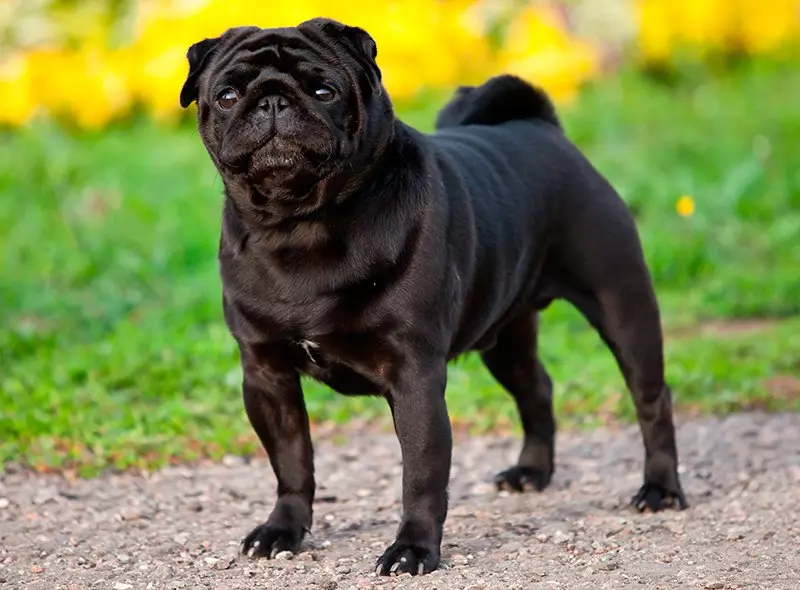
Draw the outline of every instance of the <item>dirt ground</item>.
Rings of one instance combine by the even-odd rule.
[[[142,590],[147,589],[343,589],[381,588],[454,590],[581,589],[800,589],[800,415],[747,415],[681,423],[679,434],[683,483],[692,507],[683,513],[635,514],[626,505],[640,484],[642,447],[635,428],[559,434],[555,482],[543,494],[499,495],[490,483],[492,474],[515,458],[519,442],[505,438],[457,436],[451,487],[451,511],[446,525],[441,569],[426,577],[375,578],[374,562],[391,539],[398,522],[401,465],[398,444],[393,436],[363,430],[319,438],[316,449],[319,488],[313,534],[300,554],[290,559],[252,561],[236,553],[243,535],[267,516],[274,497],[274,480],[268,464],[261,458],[249,463],[232,457],[217,465],[169,468],[149,475],[127,474],[75,481],[11,469],[0,480],[0,587],[37,590],[76,589]]]

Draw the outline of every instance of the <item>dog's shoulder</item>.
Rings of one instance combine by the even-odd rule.
[[[561,129],[561,125],[554,106],[546,92],[513,75],[501,75],[490,79],[482,85],[475,87],[463,86],[458,89],[453,97],[438,114],[436,122],[436,129],[469,125],[499,125],[510,121],[536,119],[546,121]]]

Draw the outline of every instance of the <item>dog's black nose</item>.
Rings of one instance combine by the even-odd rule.
[[[289,107],[290,103],[286,97],[280,94],[274,94],[263,97],[259,102],[259,107],[266,110],[270,110],[277,114]]]

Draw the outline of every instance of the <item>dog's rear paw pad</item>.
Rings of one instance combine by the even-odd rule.
[[[540,470],[528,467],[516,466],[495,475],[494,482],[498,490],[503,490],[515,492],[534,491],[543,491],[549,484],[552,477],[552,471],[548,471]]]
[[[376,575],[381,576],[397,575],[408,572],[412,575],[420,575],[434,571],[439,566],[439,554],[425,548],[409,544],[394,542],[377,561]]]
[[[673,508],[679,510],[687,509],[688,504],[682,491],[672,492],[668,491],[659,484],[645,483],[631,500],[631,503],[635,509],[641,512],[648,510],[655,512],[664,509]]]
[[[299,548],[302,537],[302,531],[294,532],[287,528],[264,524],[255,528],[245,538],[242,545],[242,552],[249,557],[266,557],[271,559],[283,552],[295,553]]]

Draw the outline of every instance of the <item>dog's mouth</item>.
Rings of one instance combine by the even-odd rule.
[[[276,147],[270,144],[267,144],[253,153],[250,158],[250,167],[253,171],[292,168],[298,165],[302,159],[300,154],[297,149],[289,149],[285,146]]]
[[[220,158],[221,163],[231,172],[236,174],[255,175],[269,174],[270,172],[285,169],[290,169],[302,163],[304,159],[303,154],[299,147],[289,142],[272,137],[261,142],[252,149],[237,154],[233,157],[225,158]]]
[[[219,158],[226,171],[242,185],[246,186],[251,204],[260,209],[272,202],[298,203],[307,199],[312,192],[315,185],[335,167],[335,160],[327,152],[324,156],[291,140],[280,137],[274,137],[261,142],[256,146],[232,157]]]

